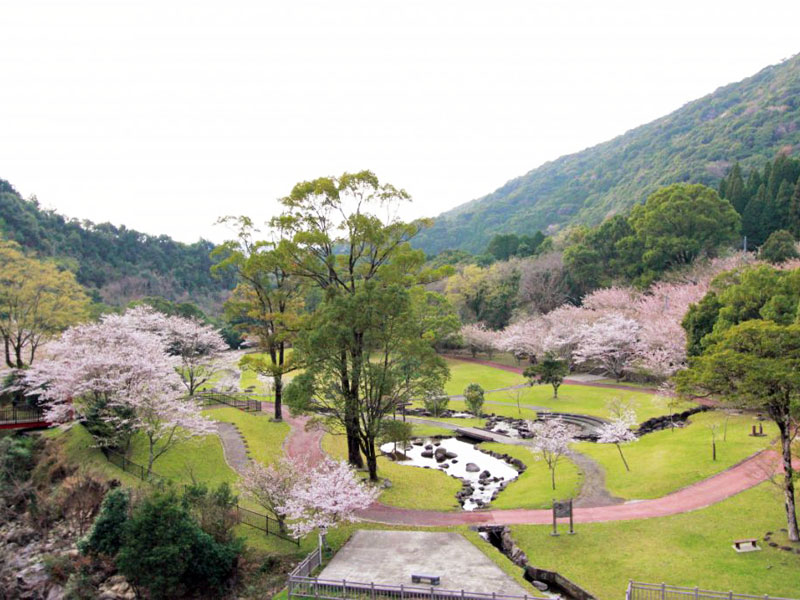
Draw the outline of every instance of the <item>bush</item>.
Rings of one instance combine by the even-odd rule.
[[[795,245],[795,241],[791,233],[785,230],[777,230],[772,233],[760,249],[759,255],[762,259],[774,264],[780,263],[790,259],[798,258],[798,253]]]
[[[480,417],[482,413],[482,408],[484,401],[484,390],[479,384],[473,383],[468,385],[464,392],[465,402],[470,413],[471,413],[477,417]]]
[[[449,397],[445,395],[434,396],[426,397],[423,401],[425,409],[435,417],[439,417],[446,410],[449,403]]]
[[[241,543],[221,544],[204,532],[192,518],[186,503],[181,501],[173,491],[156,493],[136,508],[124,527],[123,542],[116,561],[120,571],[135,588],[147,590],[151,598],[155,599],[179,596],[194,590],[203,590],[205,597],[211,592],[219,592],[235,568],[238,555],[241,550]]]
[[[127,490],[120,488],[115,488],[108,492],[102,502],[99,513],[86,537],[78,541],[78,548],[82,554],[104,555],[110,557],[116,556],[122,545],[122,537],[125,525],[127,521],[130,502],[130,496]]]
[[[228,483],[224,482],[215,489],[210,491],[205,484],[194,484],[186,488],[184,495],[184,500],[191,513],[204,532],[212,536],[217,543],[228,543],[234,540],[234,529],[238,522],[236,510],[237,498],[233,493]]]

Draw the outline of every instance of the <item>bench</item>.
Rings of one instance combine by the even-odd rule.
[[[420,583],[424,580],[428,581],[432,585],[440,585],[440,575],[424,574],[418,573],[420,574],[412,574],[412,583]]]
[[[734,549],[738,552],[748,552],[756,550],[761,550],[757,544],[757,539],[753,538],[745,538],[747,539],[735,540],[733,544]]]

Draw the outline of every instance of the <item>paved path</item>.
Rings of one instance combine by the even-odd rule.
[[[250,461],[247,448],[243,437],[235,425],[226,422],[217,421],[217,432],[222,443],[225,460],[231,468],[241,475],[249,465]]]
[[[668,516],[700,509],[717,503],[763,482],[778,462],[778,455],[772,451],[764,451],[725,471],[658,499],[626,502],[612,505],[575,507],[575,521],[581,523],[626,520]],[[522,509],[463,512],[443,512],[397,508],[377,503],[359,514],[362,519],[387,524],[429,526],[445,526],[467,524],[492,524],[501,525],[524,524],[549,524],[552,518],[552,511]],[[323,455],[320,444],[323,433],[320,429],[306,430],[307,417],[287,417],[291,430],[284,444],[285,450],[289,456],[298,457],[306,456],[312,463],[321,459]]]

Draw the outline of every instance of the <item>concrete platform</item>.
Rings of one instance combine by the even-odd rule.
[[[527,591],[499,568],[492,560],[465,538],[458,533],[401,531],[358,530],[335,556],[318,577],[322,579],[410,586],[426,588],[426,584],[412,584],[411,573],[441,575],[441,583],[437,587],[442,589],[513,595],[535,595],[533,591]]]

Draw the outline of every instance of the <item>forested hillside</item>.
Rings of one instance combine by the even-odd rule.
[[[191,244],[180,243],[165,235],[154,236],[106,223],[99,224],[67,218],[55,212],[42,209],[36,201],[22,199],[9,182],[0,179],[0,237],[14,241],[42,257],[52,257],[60,260],[76,273],[78,281],[89,289],[95,296],[110,304],[123,304],[143,296],[160,296],[173,300],[185,300],[191,295],[191,299],[207,309],[218,306],[233,284],[233,278],[214,279],[210,272],[212,243],[204,240]]]
[[[622,212],[643,201],[658,187],[675,182],[702,183],[715,186],[736,161],[747,172],[782,153],[796,155],[800,152],[800,54],[780,64],[768,67],[750,78],[724,87],[660,119],[632,130],[610,141],[548,163],[506,184],[494,192],[441,215],[433,227],[419,236],[415,245],[432,254],[451,247],[480,253],[495,233],[531,233],[549,226],[570,223],[596,224],[608,216]]]

